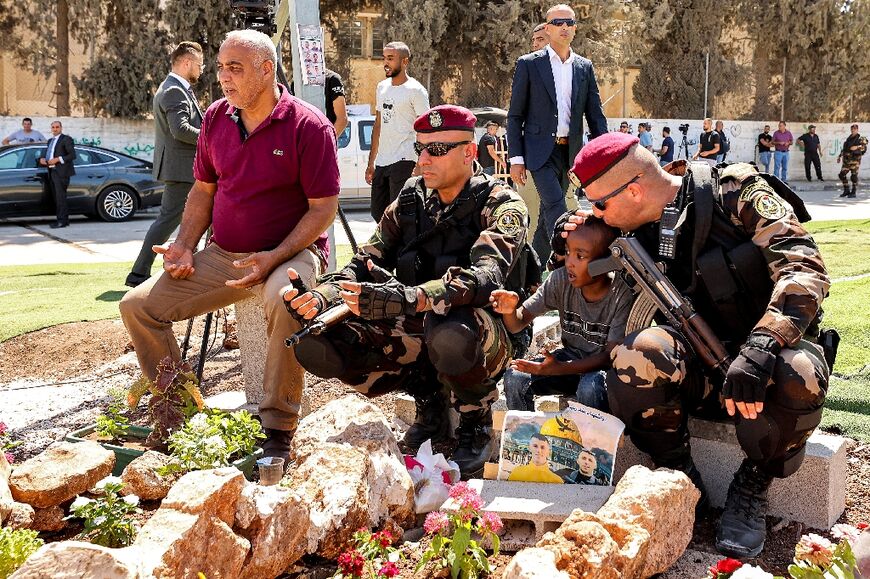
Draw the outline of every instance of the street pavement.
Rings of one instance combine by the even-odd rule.
[[[54,221],[50,218],[0,220],[0,266],[9,265],[114,262],[132,262],[137,256],[143,239],[151,223],[157,216],[158,208],[137,214],[131,221],[120,223],[109,223],[73,216],[70,227],[53,230],[48,227]],[[792,185],[804,201],[815,221],[870,219],[870,185],[862,185],[856,199],[845,199],[838,197],[842,190],[838,182],[813,183],[797,182]],[[358,243],[368,239],[376,226],[366,210],[355,209],[346,212],[351,229]],[[336,220],[334,228],[336,244],[348,244],[348,239],[340,222]]]

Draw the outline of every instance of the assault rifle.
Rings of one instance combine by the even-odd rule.
[[[637,239],[633,237],[619,237],[610,246],[611,256],[593,261],[588,266],[589,276],[596,276],[612,271],[622,270],[633,279],[637,287],[654,302],[672,327],[687,339],[694,351],[705,365],[712,370],[720,373],[724,377],[731,363],[730,357],[724,346],[709,326],[694,309],[690,302],[680,294],[671,281],[663,274]]]
[[[313,319],[309,325],[285,339],[285,346],[289,348],[297,345],[303,339],[310,335],[318,335],[324,332],[331,327],[349,317],[352,313],[349,307],[343,302],[326,309]]]

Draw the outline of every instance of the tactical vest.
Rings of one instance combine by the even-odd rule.
[[[683,241],[680,246],[691,252],[691,261],[679,258],[671,265],[678,270],[668,273],[682,293],[692,298],[694,306],[724,342],[736,345],[741,344],[764,314],[769,304],[773,288],[766,258],[761,250],[743,230],[736,226],[725,212],[719,198],[718,176],[707,163],[689,163],[688,175],[691,185],[689,194],[684,197],[683,211],[687,214],[679,231]],[[804,222],[810,219],[802,200],[780,180],[768,174],[758,174],[770,184],[775,193],[789,203],[800,221]],[[811,335],[818,332],[818,326],[816,322],[806,332]]]
[[[421,178],[408,179],[398,197],[398,222],[403,235],[402,246],[397,256],[396,277],[405,285],[415,285],[442,277],[450,267],[468,268],[471,264],[471,249],[482,231],[480,216],[493,189],[504,184],[485,175],[475,175],[470,179],[447,214],[436,224],[425,210],[426,189]],[[520,292],[540,282],[540,266],[530,245],[524,241],[510,267],[505,283],[505,289]]]

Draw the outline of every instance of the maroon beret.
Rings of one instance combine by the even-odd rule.
[[[416,132],[425,133],[453,130],[474,131],[475,124],[477,119],[471,111],[463,107],[452,105],[439,105],[420,115],[416,120],[413,127]]]
[[[600,177],[626,156],[631,148],[639,142],[638,138],[632,135],[620,132],[610,132],[589,141],[580,151],[575,158],[571,171],[577,178],[582,186],[586,187]]]

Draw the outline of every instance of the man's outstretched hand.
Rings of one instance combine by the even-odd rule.
[[[193,251],[176,243],[172,243],[168,245],[155,245],[151,247],[155,253],[163,256],[163,268],[169,275],[175,279],[187,279],[194,273],[195,269],[193,263]]]
[[[251,287],[264,282],[277,265],[273,253],[268,251],[263,251],[250,254],[246,257],[233,262],[234,267],[242,269],[250,268],[252,270],[248,274],[237,280],[229,280],[224,283],[228,286],[243,289]]]

